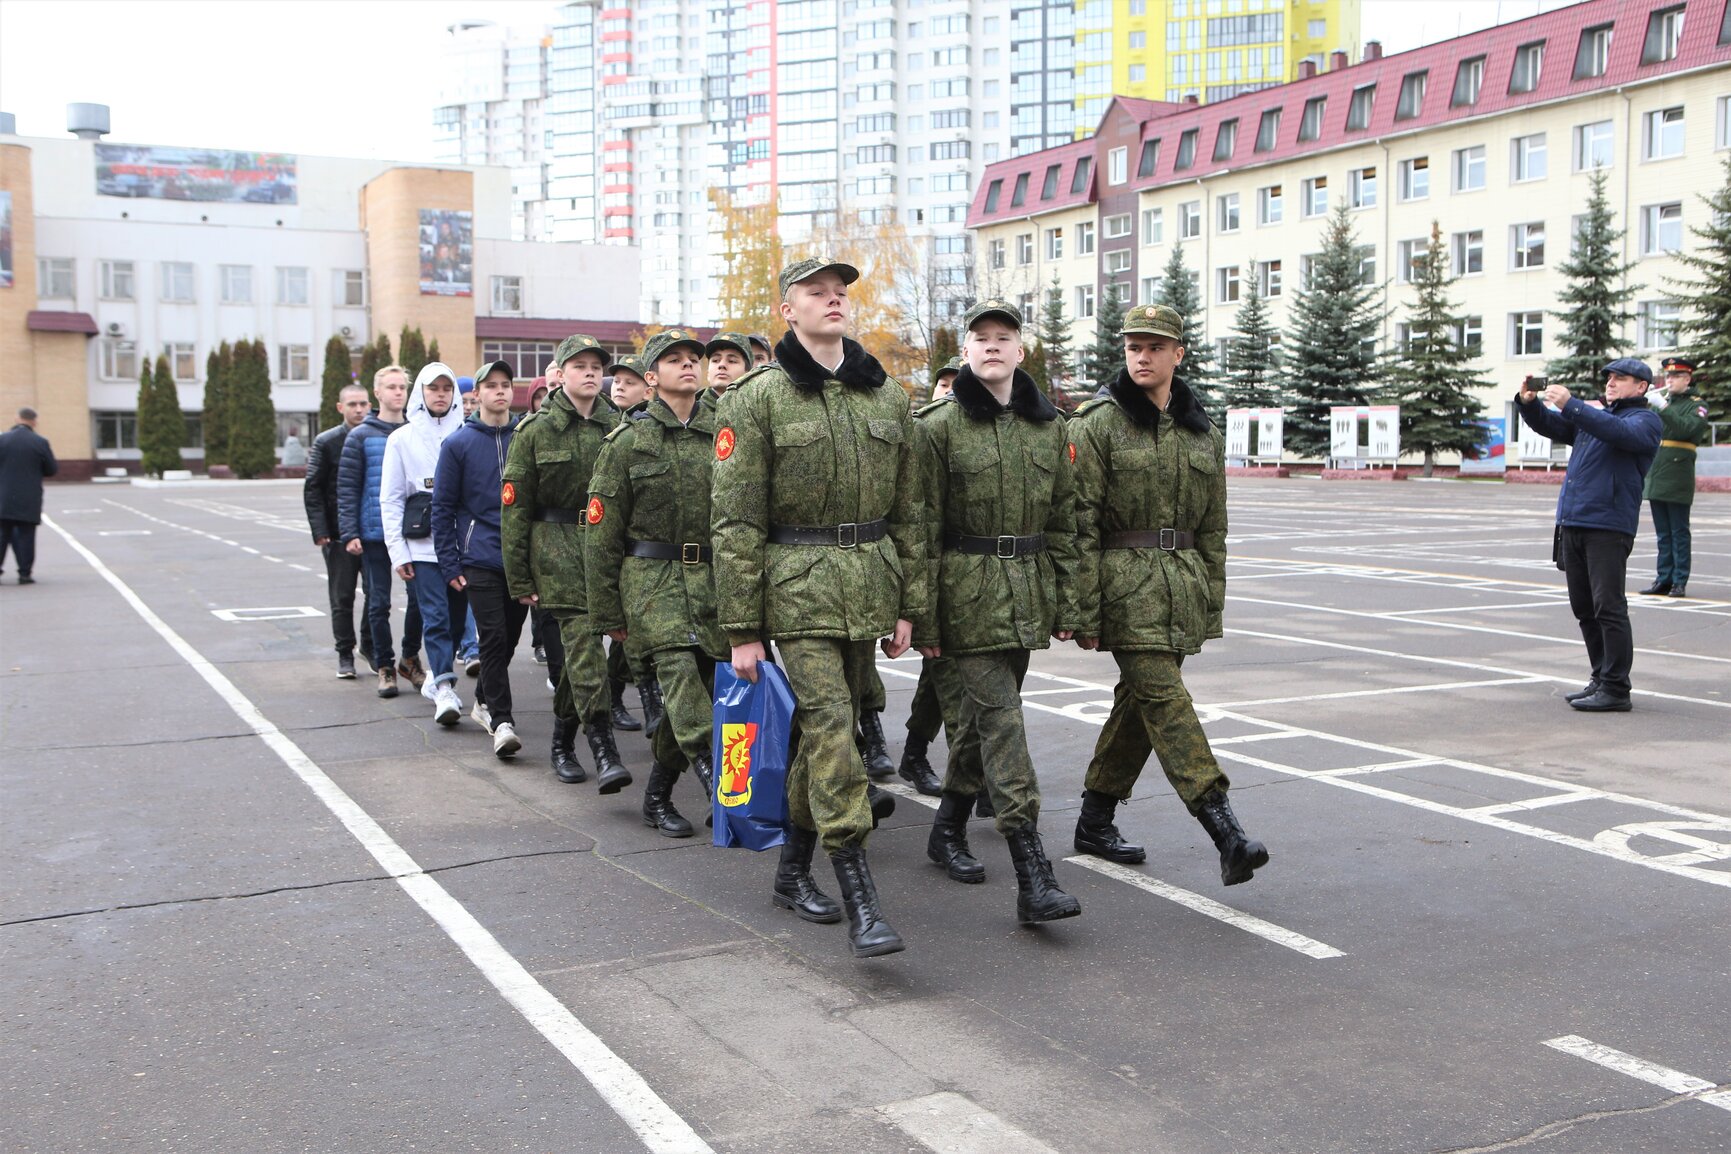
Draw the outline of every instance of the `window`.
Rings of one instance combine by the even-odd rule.
[[[1273,225],[1281,222],[1283,211],[1283,185],[1271,185],[1258,190],[1258,225]]]
[[[1117,185],[1126,183],[1128,176],[1128,151],[1127,147],[1112,148],[1108,153],[1108,180],[1110,185]]]
[[[1453,335],[1455,340],[1462,348],[1476,353],[1482,351],[1483,343],[1483,316],[1464,316],[1462,320],[1462,324],[1455,329]]]
[[[1483,189],[1486,184],[1486,155],[1484,146],[1475,146],[1468,148],[1454,151],[1454,192],[1464,192]]]
[[[38,297],[42,299],[73,299],[75,295],[74,261],[70,258],[38,257],[37,265],[38,277]]]
[[[1325,215],[1328,209],[1327,177],[1316,177],[1304,181],[1302,185],[1301,211],[1303,216],[1310,217]]]
[[[1300,256],[1299,268],[1301,289],[1308,291],[1315,287],[1315,277],[1317,264],[1320,258],[1319,254],[1305,254]]]
[[[940,141],[932,143],[929,150],[930,159],[934,161],[968,159],[971,154],[971,142],[964,140],[958,141]]]
[[[1306,101],[1302,115],[1298,138],[1300,142],[1314,141],[1320,138],[1326,107],[1326,97],[1315,97]]]
[[[1180,241],[1199,238],[1201,234],[1201,201],[1188,201],[1179,206],[1179,222],[1178,237]]]
[[[1193,166],[1195,158],[1198,134],[1199,130],[1193,128],[1183,132],[1180,137],[1179,145],[1175,163],[1175,171],[1187,170]]]
[[[1212,159],[1217,162],[1230,161],[1234,153],[1238,123],[1238,119],[1230,119],[1221,122],[1217,130]]]
[[[988,259],[989,267],[993,269],[1003,269],[1007,266],[1006,251],[1006,243],[1002,238],[991,240],[988,244]]]
[[[1450,107],[1469,107],[1477,104],[1482,85],[1485,57],[1479,56],[1462,61],[1457,67],[1455,82],[1450,103]]]
[[[1056,195],[1059,183],[1059,177],[1061,165],[1053,164],[1047,167],[1045,172],[1040,199],[1045,200],[1050,200]]]
[[[1578,80],[1604,76],[1607,70],[1613,28],[1612,24],[1603,24],[1583,29],[1580,38],[1572,78]]]
[[[1025,318],[1031,318],[1035,315],[1036,303],[1036,294],[1032,292],[1025,292],[1018,297],[1018,309]]]
[[[1511,343],[1511,355],[1515,357],[1540,356],[1543,352],[1543,313],[1537,311],[1512,313],[1510,317]]]
[[[1070,188],[1070,195],[1077,195],[1086,191],[1091,174],[1092,158],[1085,156],[1077,160]]]
[[[893,163],[896,158],[896,146],[892,144],[878,144],[880,145],[863,146],[856,148],[856,162],[862,164]],[[915,159],[910,156],[910,160]]]
[[[1451,239],[1451,247],[1453,259],[1453,274],[1458,277],[1483,274],[1483,230],[1471,231],[1454,233]]]
[[[1373,207],[1377,204],[1377,171],[1374,166],[1350,171],[1348,193],[1350,208],[1357,209]]]
[[[1637,315],[1637,346],[1643,350],[1656,351],[1675,349],[1679,347],[1678,325],[1680,318],[1678,306],[1674,303],[1660,300],[1652,300],[1639,303]]]
[[[310,303],[309,297],[308,270],[303,267],[277,267],[276,272],[276,303],[280,305],[292,305],[303,306]]]
[[[1429,188],[1428,167],[1428,157],[1417,157],[1400,162],[1397,168],[1398,190],[1399,199],[1404,202],[1424,199],[1428,197]]]
[[[1516,50],[1508,90],[1510,94],[1533,92],[1539,84],[1542,67],[1542,59],[1544,43],[1542,41],[1523,45]]]
[[[1353,91],[1349,105],[1346,128],[1350,131],[1364,130],[1369,127],[1372,115],[1375,92],[1375,84],[1358,87]]]
[[[1718,45],[1723,46],[1731,43],[1731,4],[1728,4],[1722,19],[1717,41]]]
[[[99,372],[102,378],[113,380],[136,380],[140,373],[136,344],[132,341],[113,338],[104,338],[99,343]]]
[[[1374,246],[1358,246],[1356,251],[1359,261],[1360,272],[1359,279],[1362,285],[1375,285],[1377,281],[1376,251]]]
[[[339,307],[364,307],[368,304],[366,270],[337,270],[335,302]]]
[[[166,262],[161,265],[161,299],[166,302],[187,303],[194,301],[194,266],[189,262]]]
[[[310,363],[309,346],[297,344],[278,345],[278,379],[287,382],[303,382],[309,380],[309,367]]]
[[[1395,116],[1396,121],[1412,119],[1421,116],[1429,72],[1421,71],[1408,74],[1403,78]]]
[[[1512,268],[1518,270],[1544,266],[1545,248],[1545,226],[1541,221],[1514,225],[1511,230],[1512,246]]]
[[[1096,250],[1096,225],[1091,222],[1080,222],[1076,227],[1076,252],[1077,256],[1093,254]]]
[[[1282,295],[1283,288],[1282,277],[1282,261],[1259,262],[1255,267],[1258,292],[1265,297],[1278,297]]]
[[[523,310],[523,293],[522,278],[518,276],[497,276],[491,276],[492,309],[494,313],[520,314]]]
[[[1412,283],[1418,276],[1428,248],[1428,239],[1401,240],[1397,245],[1396,280],[1402,284]]]
[[[1002,179],[990,181],[985,202],[985,211],[989,213],[997,211],[1002,189]]]
[[[1662,204],[1643,206],[1640,211],[1640,251],[1643,256],[1648,256],[1681,251],[1683,236],[1681,201]]]
[[[1017,265],[1022,266],[1032,264],[1034,257],[1033,233],[1022,233],[1017,236]]]
[[[1682,156],[1684,149],[1684,108],[1680,106],[1648,112],[1643,119],[1644,142],[1643,159],[1648,161]]]
[[[1104,264],[1105,272],[1109,275],[1120,275],[1129,272],[1131,267],[1131,253],[1129,249],[1117,249],[1105,254]]]
[[[1277,145],[1281,114],[1281,109],[1275,108],[1266,110],[1261,114],[1255,148],[1256,152],[1272,151]]]
[[[1106,239],[1116,239],[1129,236],[1132,230],[1132,218],[1128,212],[1107,217],[1103,223],[1103,231]]]
[[[1217,232],[1230,233],[1238,231],[1240,224],[1240,210],[1238,193],[1221,195],[1216,198],[1217,208]]]
[[[1059,227],[1044,230],[1045,247],[1045,258],[1049,260],[1061,259],[1063,255],[1063,229]]]
[[[1657,10],[1649,13],[1647,31],[1641,59],[1642,66],[1675,59],[1678,53],[1683,27],[1684,5],[1678,4]]]
[[[1576,126],[1574,130],[1573,166],[1575,171],[1579,172],[1611,167],[1613,159],[1613,126],[1610,120]]]
[[[220,278],[221,302],[227,304],[251,304],[253,299],[252,288],[252,270],[251,266],[229,265],[221,265],[219,269]]]
[[[482,343],[482,363],[490,363],[497,360],[505,360],[512,366],[513,378],[521,380],[529,380],[541,375],[544,365],[555,356],[557,345],[552,342],[518,341],[487,341]]]
[[[1547,159],[1546,134],[1540,133],[1516,138],[1513,142],[1512,179],[1516,182],[1539,180],[1546,178],[1548,166]]]
[[[1020,207],[1024,205],[1029,181],[1029,174],[1024,172],[1017,175],[1012,194],[1011,207]]]
[[[1082,319],[1092,318],[1095,314],[1095,286],[1090,284],[1075,287],[1075,313],[1077,318]]]
[[[1240,267],[1235,265],[1216,268],[1216,303],[1229,303],[1238,302],[1240,295]]]
[[[1731,97],[1720,97],[1716,102],[1716,118],[1715,149],[1731,148]],[[1731,14],[1731,4],[1728,4],[1727,11]]]
[[[103,299],[120,300],[131,300],[135,298],[135,280],[134,263],[130,261],[100,261],[99,265],[100,281],[100,294]]]
[[[1150,208],[1142,211],[1142,228],[1143,244],[1148,245],[1163,243],[1163,208]]]
[[[1160,141],[1156,139],[1143,141],[1138,167],[1138,178],[1145,178],[1153,176],[1157,166],[1159,145]]]
[[[129,450],[138,448],[136,433],[136,413],[129,412],[92,412],[94,427],[93,446],[98,450]]]
[[[165,344],[164,353],[170,363],[174,379],[178,381],[196,381],[198,374],[196,359],[196,345],[190,342],[176,342]]]

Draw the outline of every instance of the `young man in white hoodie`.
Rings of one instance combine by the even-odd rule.
[[[429,676],[421,692],[435,704],[434,720],[440,725],[453,726],[459,722],[463,706],[455,690],[454,651],[467,611],[466,598],[441,578],[432,532],[431,506],[435,472],[443,439],[461,427],[464,417],[456,398],[456,374],[444,364],[433,361],[418,373],[405,411],[407,423],[387,438],[381,475],[380,506],[386,545],[396,573],[404,580],[421,613]]]

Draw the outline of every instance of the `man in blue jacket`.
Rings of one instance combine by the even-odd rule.
[[[1561,385],[1549,385],[1541,396],[1524,383],[1516,401],[1522,418],[1537,434],[1574,446],[1558,502],[1555,559],[1566,575],[1570,606],[1580,625],[1592,667],[1591,679],[1584,689],[1565,698],[1574,709],[1585,712],[1629,712],[1633,642],[1625,590],[1626,565],[1640,521],[1643,481],[1657,453],[1662,435],[1661,419],[1647,404],[1646,393],[1653,380],[1650,368],[1640,360],[1624,357],[1605,366],[1604,409],[1595,409]]]

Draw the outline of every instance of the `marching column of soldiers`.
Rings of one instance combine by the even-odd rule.
[[[1127,366],[1071,417],[1056,407],[1023,369],[1022,316],[1004,300],[983,300],[965,314],[962,353],[934,375],[931,401],[914,412],[907,392],[848,332],[853,265],[809,257],[780,272],[782,338],[666,329],[615,375],[638,389],[616,406],[599,388],[611,358],[594,338],[575,334],[560,344],[548,403],[521,423],[502,473],[503,551],[510,595],[558,620],[553,763],[562,782],[586,781],[573,739],[586,732],[602,794],[632,783],[613,741],[613,709],[624,676],[658,688],[663,711],[650,736],[654,762],[641,800],[643,822],[669,838],[695,833],[672,794],[688,768],[707,806],[715,790],[711,723],[716,663],[753,682],[763,661],[779,662],[797,701],[787,782],[787,830],[770,889],[772,903],[814,923],[847,922],[851,953],[866,958],[903,950],[874,885],[865,843],[895,799],[873,783],[897,775],[938,802],[926,854],[953,881],[975,885],[988,873],[967,839],[970,816],[990,816],[1009,847],[1021,924],[1077,917],[1081,904],[1059,886],[1042,837],[1040,788],[1025,729],[1021,690],[1033,652],[1059,641],[1110,654],[1118,667],[1112,708],[1087,769],[1073,848],[1120,864],[1144,862],[1146,850],[1125,840],[1114,821],[1153,752],[1178,797],[1215,842],[1224,885],[1249,881],[1269,852],[1244,833],[1182,677],[1182,660],[1222,633],[1227,519],[1223,440],[1180,375],[1185,348],[1180,316],[1165,306],[1135,306],[1122,325]],[[912,648],[923,658],[899,768],[886,751],[877,651],[893,660]],[[825,894],[812,870],[819,845],[829,860],[841,901]],[[928,748],[942,728],[949,762],[934,770]]]

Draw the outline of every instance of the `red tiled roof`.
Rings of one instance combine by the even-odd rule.
[[[32,310],[27,313],[27,328],[32,331],[47,332],[67,332],[95,336],[99,331],[96,321],[90,314],[50,310]]]
[[[640,322],[604,321],[595,320],[480,316],[475,319],[476,339],[558,341],[575,333],[588,335],[603,343],[619,345],[630,344],[647,327]],[[707,340],[715,334],[716,329],[690,326],[702,339]]]
[[[1649,13],[1670,6],[1665,0],[1589,0],[1583,3],[1416,49],[1206,105],[1173,104],[1116,97],[1101,120],[1128,114],[1142,121],[1139,141],[1161,139],[1156,171],[1149,177],[1136,176],[1138,155],[1130,155],[1130,190],[1147,189],[1255,165],[1276,163],[1358,142],[1421,131],[1456,122],[1622,86],[1731,61],[1731,45],[1718,42],[1726,5],[1720,0],[1687,0],[1682,39],[1675,59],[1642,65]],[[1074,157],[1079,141],[989,165],[968,216],[971,228],[1081,203],[1078,199],[1039,201],[1035,194],[1046,165]],[[1603,75],[1576,80],[1572,73],[1582,31],[1607,24],[1614,25],[1608,67]],[[1540,81],[1532,92],[1508,92],[1517,49],[1544,41]],[[1458,64],[1478,56],[1485,57],[1479,100],[1471,106],[1450,107]],[[1428,72],[1420,115],[1395,121],[1404,76]],[[1348,132],[1345,126],[1354,90],[1376,86],[1368,127]],[[1297,141],[1306,101],[1326,97],[1323,128],[1317,140]],[[1281,108],[1278,144],[1266,152],[1253,151],[1262,112]],[[1236,145],[1229,160],[1212,160],[1219,125],[1237,119]],[[1182,172],[1176,169],[1181,136],[1196,128],[1195,161]],[[1007,203],[1017,175],[1031,173],[1028,203],[1015,209]],[[994,212],[984,210],[987,190],[1001,179],[1003,192]]]
[[[1077,163],[1092,161],[1097,143],[1090,138],[1043,150],[989,166],[970,208],[968,223],[971,228],[985,219],[1008,220],[1088,203],[1093,200],[1094,173],[1087,173],[1080,192],[1072,193]],[[1054,163],[1060,166],[1055,193],[1050,199],[1042,199],[1046,171]],[[1027,182],[1023,204],[1013,205],[1017,178],[1026,175]],[[995,209],[989,213],[986,208],[994,183],[998,183]]]

